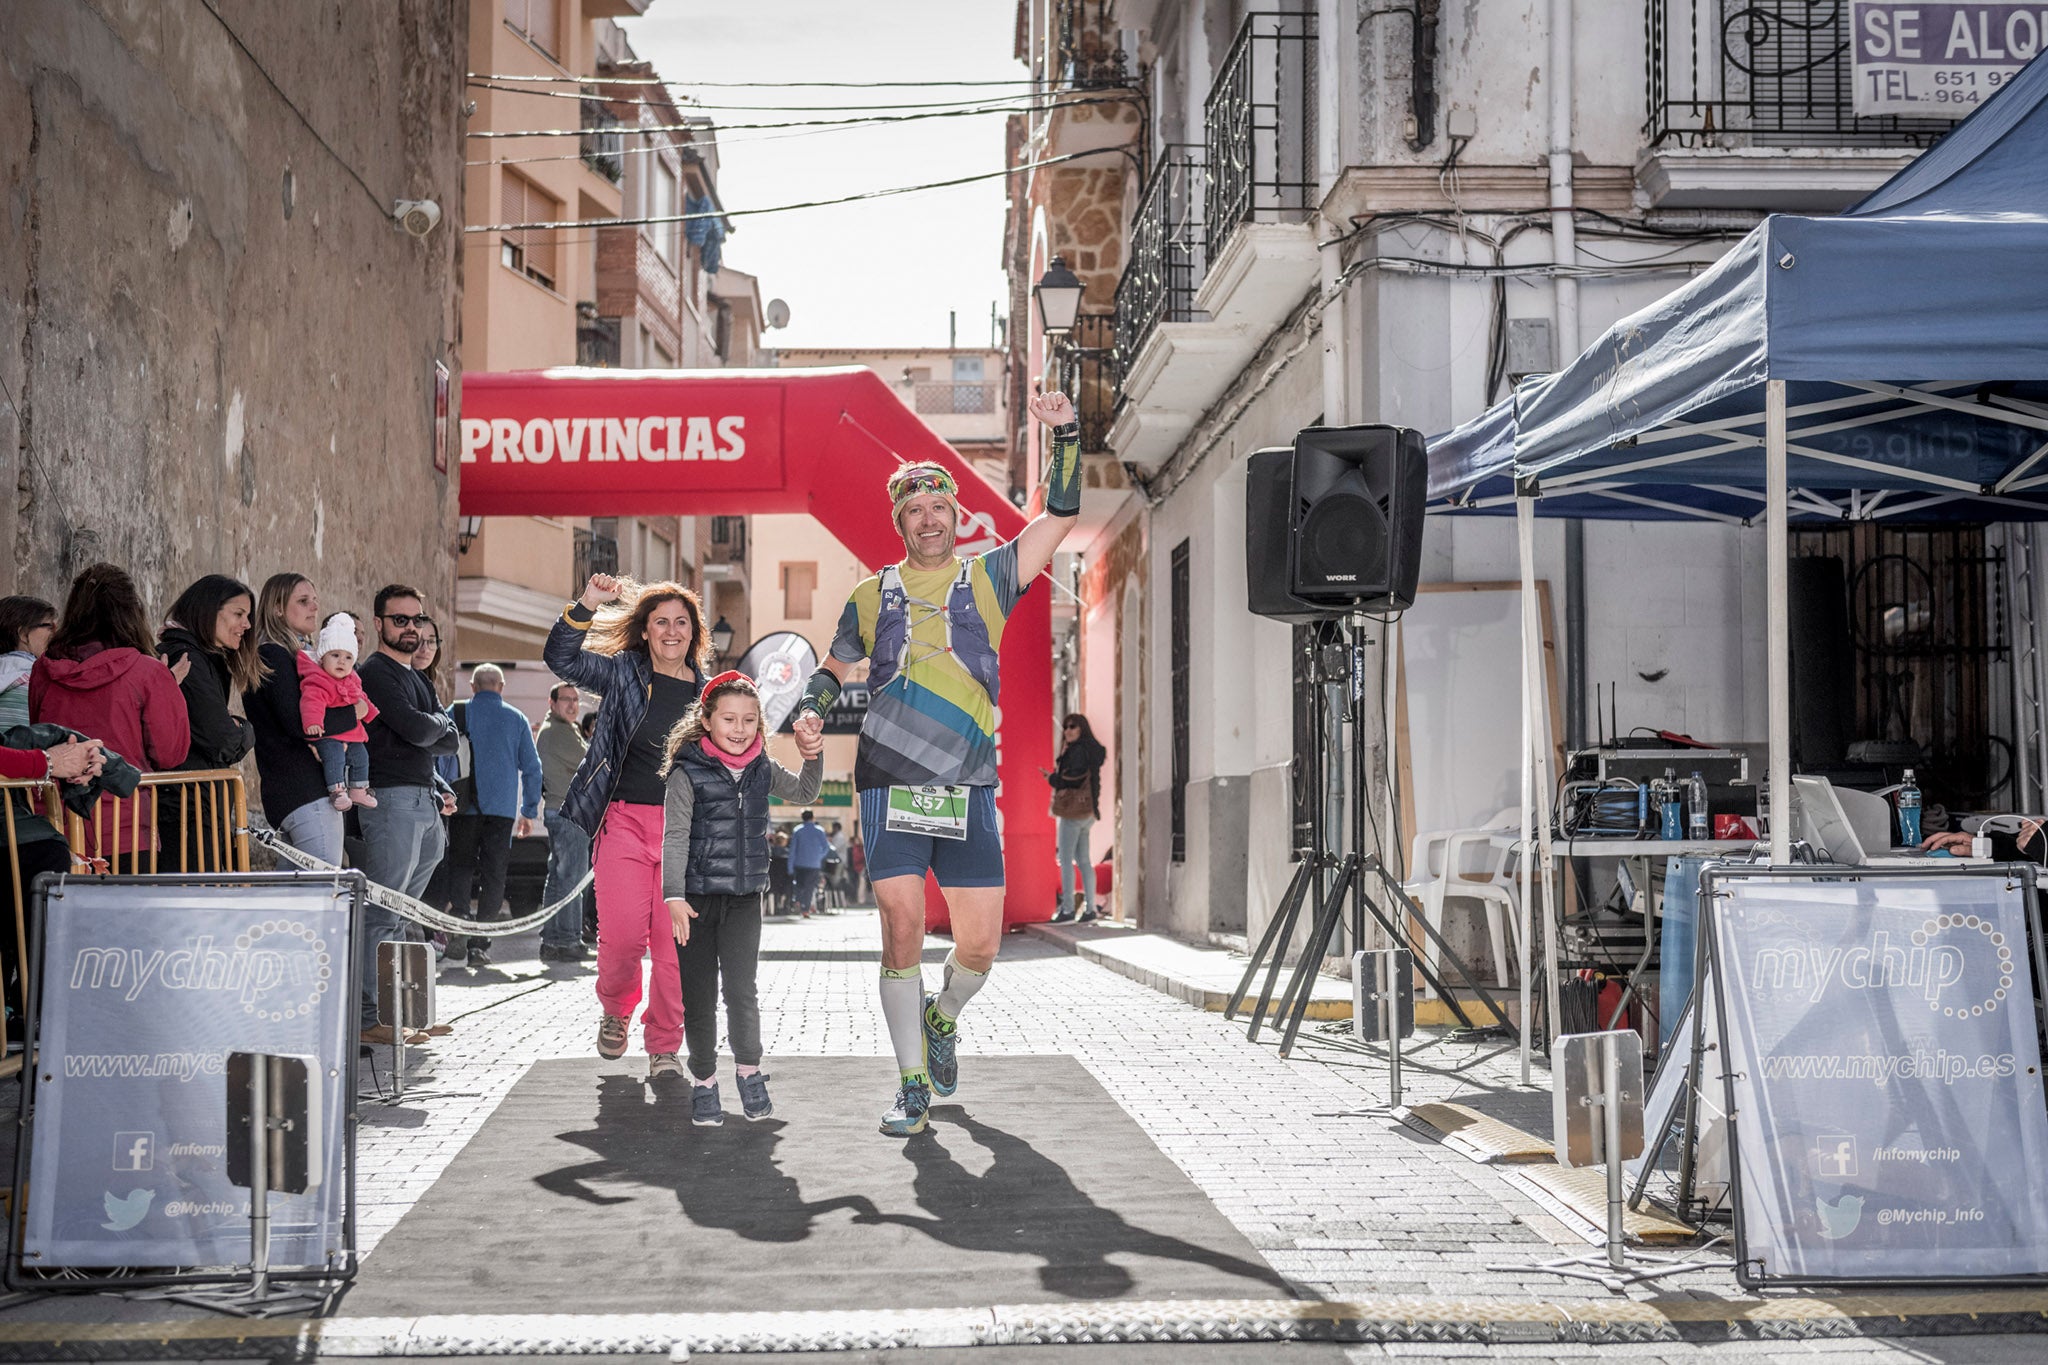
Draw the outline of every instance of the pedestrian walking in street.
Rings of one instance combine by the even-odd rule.
[[[376,717],[354,666],[360,641],[354,617],[337,612],[325,621],[313,650],[299,652],[295,661],[300,680],[300,718],[304,733],[319,756],[330,803],[338,813],[354,806],[374,807],[378,804],[369,787],[369,761],[366,724]],[[330,727],[331,713],[342,712],[348,721],[338,729]]]
[[[1051,811],[1057,822],[1057,856],[1061,879],[1058,906],[1052,922],[1091,921],[1097,917],[1089,842],[1093,824],[1099,817],[1100,774],[1107,750],[1096,740],[1086,717],[1074,712],[1063,720],[1063,744],[1054,769],[1042,770],[1052,788]],[[1070,897],[1078,876],[1080,886],[1077,913]]]
[[[819,909],[819,896],[824,876],[825,862],[831,851],[829,837],[816,822],[814,811],[805,810],[790,837],[790,864],[795,883],[794,894],[799,914],[807,918]]]
[[[842,613],[827,659],[807,683],[796,724],[799,733],[819,734],[845,677],[863,659],[871,660],[869,705],[857,747],[855,781],[882,923],[881,1006],[900,1072],[896,1100],[882,1120],[883,1133],[901,1136],[924,1131],[931,1094],[952,1095],[957,1085],[957,1024],[962,1009],[985,982],[1000,946],[1005,875],[996,813],[998,656],[1005,623],[1029,583],[1046,567],[1078,517],[1080,498],[1080,432],[1068,397],[1035,392],[1027,402],[1032,416],[1053,429],[1045,481],[1045,510],[1013,540],[964,562],[954,554],[960,514],[958,486],[945,466],[908,464],[891,475],[886,488],[907,558],[857,585]],[[926,873],[934,875],[947,900],[954,940],[938,993],[926,996],[922,976]],[[957,787],[935,802],[925,787]]]
[[[343,862],[344,817],[333,804],[317,752],[305,739],[298,657],[314,642],[322,617],[316,586],[304,575],[285,571],[266,580],[259,594],[255,630],[260,658],[267,671],[259,684],[243,691],[244,710],[252,728],[264,818],[290,846],[333,866]],[[330,710],[321,722],[324,730],[345,729],[356,717],[352,706]]]
[[[39,598],[23,595],[0,596],[0,729],[29,723],[28,679],[35,660],[42,655],[56,627],[56,608]]]
[[[669,738],[697,698],[712,649],[697,595],[673,581],[643,586],[607,574],[592,574],[580,599],[568,605],[545,642],[543,660],[556,676],[604,697],[593,739],[564,796],[561,813],[592,837],[599,918],[596,989],[601,1009],[596,1051],[608,1060],[625,1054],[633,1012],[646,999],[643,1033],[651,1076],[682,1075],[683,1010],[676,947],[661,888],[661,850]],[[643,987],[643,963],[651,960],[651,977]]]
[[[371,781],[379,803],[356,814],[365,848],[364,872],[372,882],[413,898],[420,897],[446,849],[442,818],[453,806],[452,794],[437,786],[434,758],[456,748],[455,728],[423,674],[413,667],[425,614],[417,590],[394,583],[378,591],[374,606],[378,646],[358,668],[365,694],[377,713],[367,728]],[[376,1021],[376,944],[406,938],[404,921],[394,912],[367,901],[362,907],[359,959],[361,1041],[390,1044],[391,1028]],[[408,1042],[425,1041],[425,1035],[415,1034]]]
[[[464,707],[463,727],[469,748],[474,837],[469,844],[467,861],[450,861],[449,885],[460,914],[479,922],[503,917],[506,882],[513,838],[527,836],[540,812],[543,774],[529,719],[503,699],[504,671],[495,664],[479,664],[471,673],[472,696]],[[490,940],[474,935],[464,944],[451,937],[448,956],[463,956],[472,970],[488,965]]]
[[[574,683],[562,682],[550,690],[548,714],[535,740],[542,767],[544,815],[549,845],[549,856],[542,904],[563,902],[559,911],[542,927],[539,954],[542,961],[581,962],[591,955],[583,940],[583,896],[565,901],[590,870],[590,837],[560,811],[569,784],[589,747],[577,724],[581,697]]]
[[[801,772],[786,770],[766,753],[758,692],[751,678],[731,671],[714,677],[671,739],[665,777],[665,821],[661,863],[662,889],[678,954],[692,1092],[692,1124],[716,1127],[724,1118],[716,1077],[717,1005],[722,983],[736,1088],[745,1118],[756,1122],[772,1115],[767,1075],[760,1070],[762,1049],[756,981],[762,918],[761,896],[768,882],[767,839],[770,797],[799,802],[814,799],[822,781],[822,737],[798,736]]]
[[[834,906],[843,906],[850,903],[849,896],[847,855],[851,844],[842,822],[833,820],[828,834],[830,849],[824,863],[824,877],[825,903]]]
[[[105,748],[145,772],[174,770],[184,763],[192,744],[187,705],[179,686],[194,664],[188,656],[173,669],[156,657],[142,600],[131,578],[116,566],[99,562],[83,570],[72,583],[59,624],[44,655],[32,666],[29,688],[30,714],[38,722],[65,726],[104,743]],[[152,793],[144,789],[128,800],[102,795],[88,821],[88,846],[80,855],[105,857],[113,870],[125,873],[150,872],[157,831]]]
[[[229,710],[236,688],[246,689],[262,681],[263,668],[253,627],[254,592],[234,578],[212,573],[194,582],[173,602],[157,644],[158,657],[175,669],[184,664],[180,687],[185,700],[191,741],[180,771],[226,770],[238,765],[254,745],[250,722]],[[232,841],[217,809],[175,786],[157,792],[158,870],[169,873],[219,870],[225,866]]]

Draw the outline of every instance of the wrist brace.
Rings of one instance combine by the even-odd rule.
[[[1081,461],[1078,422],[1057,427],[1053,433],[1052,446],[1045,477],[1045,509],[1048,514],[1057,517],[1076,517],[1080,509],[1080,485]]]
[[[827,669],[821,666],[811,676],[804,688],[799,704],[799,711],[808,710],[822,718],[829,713],[841,690],[841,682]]]

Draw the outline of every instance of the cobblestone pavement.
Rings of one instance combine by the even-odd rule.
[[[1608,1299],[1599,1286],[1508,1268],[1590,1248],[1590,1230],[1539,1204],[1495,1168],[1480,1165],[1385,1116],[1358,1112],[1386,1099],[1386,1068],[1332,1025],[1305,1035],[1291,1062],[1278,1059],[1269,1033],[1255,1046],[1229,1022],[1027,937],[1014,936],[963,1024],[963,1096],[971,1100],[975,1055],[1064,1053],[1076,1057],[1280,1272],[1311,1297],[1405,1294],[1458,1298]],[[408,1086],[442,1094],[395,1107],[366,1103],[359,1147],[361,1244],[370,1253],[480,1126],[531,1060],[585,1055],[595,1072],[645,1073],[637,1022],[630,1054],[618,1063],[599,1060],[592,1049],[598,1014],[588,965],[539,964],[531,937],[499,943],[489,969],[443,968],[438,1004],[456,1034],[412,1055]],[[884,1109],[895,1081],[875,1003],[876,913],[853,909],[810,922],[771,921],[764,930],[761,987],[766,1049],[773,1055],[873,1055],[875,1111]],[[1520,1086],[1512,1043],[1459,1044],[1441,1036],[1417,1038],[1404,1069],[1407,1102],[1456,1098],[1500,1115],[1546,1115],[1547,1092]],[[1715,1352],[1775,1359],[1823,1355],[1886,1361],[2033,1360],[2048,1357],[2048,1338],[1714,1344]],[[1704,1349],[1674,1345],[1595,1349],[1553,1345],[1540,1347],[1402,1346],[1340,1348],[1349,1361],[1405,1356],[1692,1360]],[[1693,1273],[1648,1292],[1743,1298],[1726,1271]],[[1184,1348],[1187,1359],[1239,1360],[1233,1350],[1264,1350],[1281,1360],[1337,1360],[1336,1348],[1201,1348]],[[388,1083],[382,1051],[363,1083]],[[927,959],[932,980],[946,943],[935,938]],[[896,1361],[951,1359],[952,1353],[911,1352]],[[1043,1348],[1024,1348],[1017,1360],[1041,1359]],[[994,1357],[977,1351],[960,1355],[990,1365]]]

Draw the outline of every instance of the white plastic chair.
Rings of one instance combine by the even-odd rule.
[[[1514,878],[1513,851],[1498,836],[1519,830],[1520,811],[1510,807],[1484,827],[1418,833],[1413,842],[1410,866],[1411,880],[1403,883],[1403,889],[1418,904],[1428,925],[1441,935],[1446,901],[1463,899],[1479,902],[1484,910],[1497,984],[1509,985],[1508,950],[1510,939],[1519,948],[1519,890]],[[1423,954],[1433,971],[1442,957],[1435,939],[1424,935]]]

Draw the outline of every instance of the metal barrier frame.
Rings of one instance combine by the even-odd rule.
[[[22,1259],[26,1219],[26,1190],[39,1067],[23,1071],[7,1254],[0,1264],[0,1283],[14,1292],[62,1292],[241,1283],[247,1269],[231,1267],[152,1275],[67,1275],[63,1278],[44,1278],[31,1274]],[[359,1270],[356,1199],[359,1048],[352,1043],[344,1048],[342,1087],[345,1107],[342,1114],[344,1189],[342,1212],[343,1261],[335,1266],[271,1271],[270,1281],[349,1282]],[[184,886],[214,884],[259,887],[313,881],[348,886],[350,902],[350,948],[345,1001],[350,1009],[359,996],[358,954],[354,951],[369,883],[361,871],[332,873],[285,872],[139,876],[114,878],[124,885]],[[50,891],[64,880],[44,873],[35,880],[34,957],[41,960]],[[35,1026],[41,1010],[40,976],[27,995],[25,1054],[35,1056]]]

